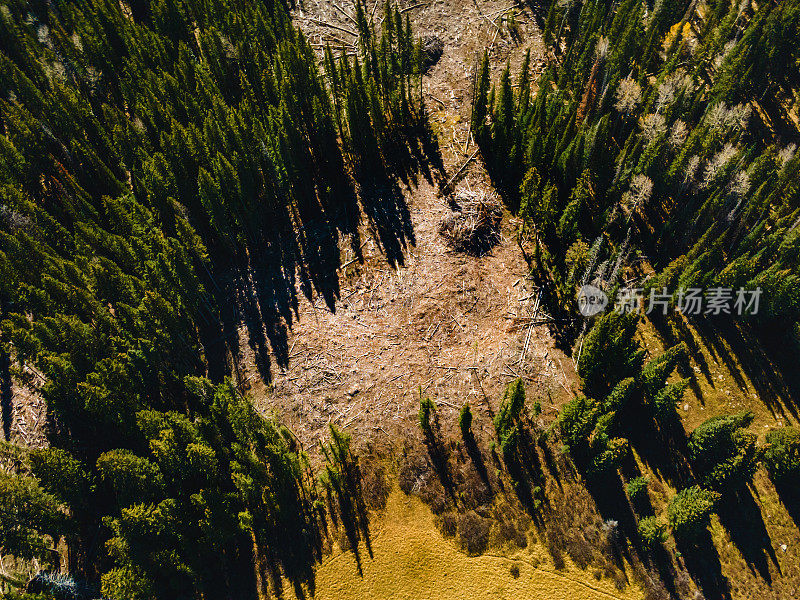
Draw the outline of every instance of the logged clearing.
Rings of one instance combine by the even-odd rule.
[[[483,599],[573,600],[800,598],[800,498],[775,485],[762,468],[747,479],[748,485],[727,491],[724,500],[716,506],[707,529],[703,520],[701,534],[690,540],[681,537],[672,500],[677,492],[702,480],[702,463],[696,455],[690,461],[686,436],[711,417],[750,410],[755,415],[750,427],[763,449],[764,434],[774,428],[800,422],[800,411],[795,400],[800,389],[800,370],[777,350],[753,345],[747,323],[716,328],[713,323],[680,318],[641,319],[638,337],[651,359],[683,340],[692,360],[680,364],[671,379],[688,378],[689,388],[677,407],[683,428],[652,421],[634,423],[625,437],[617,437],[620,420],[613,412],[624,405],[611,402],[574,402],[569,411],[561,408],[582,391],[573,357],[581,354],[557,345],[554,325],[579,321],[577,314],[551,318],[542,307],[543,290],[536,283],[547,281],[550,259],[541,260],[539,241],[535,241],[536,253],[525,240],[526,224],[502,207],[511,206],[522,215],[529,214],[530,200],[539,202],[549,224],[538,231],[539,240],[553,227],[550,202],[560,194],[563,201],[567,182],[572,191],[558,224],[559,243],[567,251],[553,263],[573,264],[568,277],[553,278],[556,289],[564,280],[568,291],[578,273],[578,257],[591,263],[584,282],[589,278],[605,238],[613,244],[618,208],[628,211],[627,230],[611,280],[629,255],[633,216],[647,212],[653,182],[637,166],[628,192],[621,193],[625,165],[638,151],[638,145],[616,144],[625,149],[617,161],[612,196],[623,194],[591,247],[569,230],[594,230],[600,225],[572,225],[576,215],[598,206],[591,178],[596,161],[608,175],[610,162],[595,160],[597,131],[612,131],[614,136],[633,125],[632,113],[619,98],[604,130],[596,123],[593,130],[583,128],[591,123],[593,104],[600,110],[604,98],[610,101],[608,79],[599,96],[596,75],[627,53],[629,44],[612,47],[611,58],[606,35],[597,38],[596,57],[587,84],[569,74],[587,71],[594,48],[573,56],[571,44],[565,54],[559,50],[563,28],[569,28],[569,38],[595,41],[595,37],[577,34],[572,21],[601,22],[601,19],[585,19],[582,7],[579,19],[567,19],[577,2],[556,2],[550,16],[566,6],[553,49],[546,48],[540,30],[547,16],[546,4],[511,0],[397,0],[397,19],[405,15],[425,50],[422,63],[425,65],[419,92],[422,121],[431,126],[424,136],[402,138],[408,142],[408,157],[398,150],[396,164],[386,158],[397,150],[391,143],[373,147],[387,167],[386,177],[361,178],[371,161],[354,160],[352,199],[336,198],[336,209],[327,210],[330,190],[324,194],[326,207],[319,214],[293,207],[297,214],[286,222],[298,228],[296,255],[265,267],[250,242],[240,258],[251,261],[238,266],[221,260],[219,283],[231,293],[217,323],[207,323],[208,331],[197,322],[203,342],[203,361],[209,366],[207,376],[215,381],[228,374],[262,414],[286,425],[295,439],[280,450],[295,464],[296,441],[303,452],[303,472],[295,474],[303,501],[287,502],[275,482],[284,483],[271,469],[241,469],[239,449],[246,448],[238,429],[248,429],[231,422],[236,436],[235,463],[225,460],[196,464],[223,465],[226,490],[238,489],[244,500],[221,521],[215,519],[220,505],[209,504],[205,512],[212,531],[215,522],[229,526],[229,517],[238,517],[240,526],[254,523],[265,535],[252,534],[256,552],[256,577],[262,588],[258,598],[273,597],[262,579],[262,563],[270,563],[271,583],[279,583],[281,569],[290,579],[276,597],[346,600],[348,599],[409,600]],[[70,420],[52,421],[53,431],[46,431],[50,414],[57,415],[63,400],[47,407],[38,391],[45,381],[43,373],[29,367],[11,370],[11,362],[0,347],[0,391],[5,438],[28,447],[46,446],[48,440],[71,436]],[[52,537],[57,550],[70,549],[53,567],[74,569],[73,554],[91,564],[88,556],[98,557],[91,569],[83,569],[98,576],[104,567],[114,564],[94,550],[103,545],[115,551],[116,575],[136,574],[143,555],[136,545],[151,550],[135,536],[125,540],[124,522],[93,508],[81,519],[88,502],[52,509],[75,518],[75,522],[104,524],[107,532],[98,527],[90,546],[82,525],[79,551],[72,552],[71,540],[66,545]],[[356,55],[369,35],[363,21],[355,19],[354,3],[333,0],[304,0],[292,10],[292,19],[303,31],[321,60],[323,48],[332,46],[336,54]],[[476,85],[479,60],[486,53],[492,82],[506,65],[517,74],[527,50],[534,81],[550,63],[562,61],[556,95],[541,94],[539,113],[523,112],[529,96],[511,90],[527,90],[526,77],[511,83],[506,73],[499,97],[502,112],[492,111],[491,129],[499,133],[488,138],[480,134],[486,124],[476,109],[475,131],[482,144],[479,151],[471,133],[473,92],[484,87]],[[667,134],[662,99],[677,96],[673,87],[686,78],[683,66],[664,77],[646,73],[654,59],[647,52],[638,67],[644,69],[634,79],[632,70],[623,80],[626,67],[613,85],[635,92],[637,106],[643,97],[640,83],[659,93],[655,106],[648,101],[642,107],[657,106],[654,114],[642,114],[640,135],[648,140],[642,147],[647,156],[654,138]],[[536,173],[531,169],[522,203],[516,202],[519,180],[501,175],[515,170],[508,133],[521,125],[533,132],[518,139],[534,142],[526,154],[536,155],[540,146],[556,152],[555,165],[547,170],[561,173],[546,175],[563,189],[547,196],[547,186],[539,193]],[[186,444],[186,458],[191,468],[197,452],[207,458],[230,436],[216,431],[219,408],[230,406],[230,419],[243,418],[232,400],[241,401],[228,386],[213,409],[209,426],[201,415],[196,418],[203,435],[215,433],[207,440],[217,445]],[[197,481],[207,477],[177,477],[182,487],[166,497],[170,507],[189,497],[185,504],[201,512],[185,511],[194,528],[196,514],[204,514],[202,503],[217,499],[203,488],[196,492]],[[160,438],[147,437],[157,466],[136,476],[143,479],[153,473],[167,475],[176,470],[176,453],[161,452],[171,430],[160,430]],[[204,53],[206,58],[224,54],[223,73],[231,64],[247,65],[253,58],[248,46],[239,47],[228,39]],[[704,126],[711,133],[733,114],[736,121],[747,121],[751,109],[743,104],[726,108],[725,104],[711,106]],[[717,186],[715,173],[733,157],[734,146],[727,142],[719,153],[706,156],[704,183],[692,187],[693,194],[710,182]],[[137,362],[145,353],[137,348],[136,361],[105,364],[111,358],[95,361],[102,367],[86,370],[100,382],[105,373],[142,372]],[[763,154],[768,163],[735,173],[723,196],[743,196],[750,189],[750,176],[767,164],[773,164],[773,156]],[[284,562],[282,546],[291,547],[296,523],[306,533],[316,527],[313,545],[299,546],[301,553],[287,553]],[[365,0],[368,20],[380,29],[384,13],[392,24],[391,12],[383,12],[388,0]],[[96,490],[103,511],[109,503],[111,481],[99,460]],[[156,563],[168,555],[170,565],[184,568],[179,552],[159,549],[160,529],[148,561]],[[677,152],[688,136],[687,123],[676,119],[669,136],[670,152]],[[149,494],[123,505],[121,495],[116,498],[122,515],[129,518],[124,506],[162,511]],[[103,389],[90,376],[78,386],[91,385],[92,401],[86,401],[86,413],[104,418],[108,416],[91,403],[104,397],[94,391]],[[655,378],[641,378],[635,394],[661,411],[651,395]],[[1,206],[0,217],[24,231],[31,223],[13,211]],[[224,577],[215,577],[233,590],[240,570],[228,570],[227,559],[219,561]],[[197,178],[203,206],[208,210],[206,190],[222,190],[221,180],[206,188],[202,167]],[[697,31],[713,31],[683,20],[680,26],[687,25],[686,42],[704,43]],[[644,3],[645,23],[657,23],[661,2]],[[201,141],[216,141],[212,119],[203,123]],[[797,145],[786,146],[777,153],[784,165],[791,161]],[[642,176],[651,185],[643,206],[637,198]],[[668,515],[674,535],[661,539],[652,522],[665,528]],[[349,137],[358,141],[354,125],[359,121],[349,114],[355,104],[348,104]],[[90,443],[84,457],[93,457],[109,440]],[[616,3],[608,9],[609,24],[612,14],[620,14],[634,5]],[[766,125],[771,112],[763,109],[764,94],[754,106]],[[260,499],[238,484],[265,485]],[[215,578],[208,575],[214,571],[191,567],[192,574],[201,573],[205,586]],[[281,78],[290,79],[296,65],[280,70],[273,89]],[[250,541],[237,533],[229,548],[237,548],[242,538],[248,555]],[[573,419],[588,443],[568,433]],[[142,432],[152,427],[149,415],[136,419]],[[603,281],[613,255],[598,269],[597,281]],[[326,152],[327,146],[313,144],[313,162]],[[643,254],[637,257],[636,272],[652,262]],[[384,99],[393,96],[392,86],[377,85]],[[757,4],[746,2],[739,9],[736,21]],[[266,437],[255,434],[247,438],[256,449]],[[610,37],[615,42],[617,30],[639,31],[628,27],[618,28],[613,20]],[[713,59],[719,73],[724,73],[725,55]],[[126,438],[126,444],[138,449],[145,438]],[[124,166],[131,181],[138,181],[137,168]],[[728,224],[739,218],[739,204],[726,217]],[[301,521],[280,520],[296,508]],[[519,124],[510,127],[511,104],[521,113],[514,118]],[[218,234],[233,239],[223,218]],[[272,289],[272,283],[285,279],[289,284],[285,290]],[[227,546],[215,556],[234,557],[233,562],[243,554],[228,553]],[[572,188],[572,171],[587,174]],[[248,70],[240,67],[239,74],[261,71],[263,62]],[[84,415],[70,406],[65,412],[68,418]],[[587,326],[573,348],[583,348]],[[165,153],[173,140],[164,135],[161,142]],[[643,219],[648,232],[655,234],[660,229]],[[198,564],[190,553],[184,569],[189,572],[190,566]],[[502,400],[504,391],[512,381],[514,393]],[[205,589],[196,593],[208,598],[220,595]],[[27,566],[30,575],[41,568],[36,561]],[[562,345],[572,344],[574,338],[559,335]],[[739,35],[725,46],[725,54],[735,46]],[[495,189],[484,165],[488,165],[498,186]],[[324,76],[336,83],[335,67]],[[337,112],[338,133],[347,138]],[[250,112],[250,103],[242,101],[244,117]],[[787,114],[793,125],[798,123],[793,109]],[[536,120],[519,119],[519,115],[536,114]],[[308,197],[317,195],[322,203],[322,185]],[[335,133],[325,142],[338,147]],[[711,7],[700,1],[698,15]],[[58,386],[66,386],[60,375],[52,380]],[[57,261],[58,272],[73,273]],[[66,344],[63,340],[47,343],[57,348]],[[583,3],[594,11],[602,3]],[[37,31],[37,36],[48,38],[46,28]],[[79,398],[91,398],[82,386]],[[210,280],[217,287],[215,276],[206,268]],[[129,106],[108,114],[125,114]],[[82,484],[89,480],[76,468]],[[713,56],[699,54],[709,65]],[[614,455],[624,447],[624,460]],[[700,167],[701,154],[691,156]],[[12,105],[23,95],[13,93]],[[319,444],[333,438],[330,448]],[[326,458],[325,470],[315,468]],[[313,67],[313,56],[302,54]],[[114,381],[109,390],[123,389]],[[338,99],[338,84],[330,86]],[[409,70],[400,69],[399,82]],[[744,231],[745,218],[735,237]],[[136,127],[145,123],[136,115]],[[72,401],[72,389],[63,397]],[[706,73],[707,78],[716,78],[718,73]],[[305,456],[313,465],[306,470]],[[664,43],[665,57],[669,57],[668,45]],[[271,149],[261,143],[264,155]],[[165,575],[154,569],[156,579]],[[584,392],[594,397],[589,385]],[[616,137],[601,138],[617,143]],[[351,455],[350,435],[355,444]],[[228,95],[239,100],[237,91]],[[145,588],[150,580],[142,575]],[[526,163],[535,163],[534,158],[527,157]],[[20,322],[28,326],[20,311]],[[43,125],[46,133],[59,140]],[[219,158],[210,165],[223,164]]]
[[[341,239],[339,299],[331,309],[320,296],[310,302],[301,296],[287,341],[289,365],[273,369],[273,380],[265,383],[258,375],[252,350],[242,341],[238,371],[260,409],[287,424],[306,448],[314,451],[318,441],[327,436],[329,422],[349,430],[359,442],[379,439],[385,443],[406,437],[416,418],[421,392],[436,401],[444,422],[451,422],[465,401],[490,418],[508,381],[521,377],[535,388],[534,397],[552,417],[571,394],[576,377],[572,360],[556,347],[546,325],[530,326],[530,320],[537,315],[537,291],[526,278],[528,268],[516,239],[519,222],[507,216],[503,220],[497,245],[479,257],[453,251],[440,233],[440,226],[451,213],[451,198],[439,195],[436,184],[420,175],[402,185],[405,204],[397,237],[403,256],[392,265],[387,259],[386,243],[364,218],[357,240]],[[503,0],[438,1],[400,5],[418,36],[435,35],[445,44],[442,57],[423,78],[425,100],[448,178],[458,175],[454,188],[496,198],[469,133],[472,82],[478,58],[488,48],[496,70],[508,60],[518,64],[527,49],[532,51],[532,71],[542,71],[546,55],[532,10]],[[308,0],[293,15],[316,48],[354,43],[344,31],[352,28],[352,10],[324,0]],[[522,39],[513,40],[501,21],[512,10],[516,11]],[[383,13],[381,1],[368,4],[378,21]],[[362,260],[354,257],[353,246],[359,247]]]
[[[377,436],[403,437],[409,429],[416,429],[415,419],[419,409],[420,389],[437,403],[443,422],[452,422],[465,400],[490,416],[500,399],[506,383],[521,376],[532,384],[543,407],[554,415],[576,377],[571,359],[555,347],[547,327],[527,325],[535,313],[537,293],[525,277],[526,265],[513,237],[514,224],[507,217],[499,244],[487,255],[476,257],[450,251],[437,228],[450,209],[431,186],[424,184],[412,195],[409,209],[417,244],[408,248],[403,265],[388,266],[374,240],[368,239],[364,248],[365,262],[348,265],[342,278],[340,301],[332,312],[321,299],[314,303],[303,301],[289,340],[290,364],[276,373],[270,387],[256,380],[251,390],[260,407],[280,417],[309,448],[328,435],[328,422],[349,429],[359,441]]]
[[[418,498],[405,495],[396,488],[390,496],[384,513],[377,521],[372,541],[373,559],[369,558],[366,548],[361,548],[363,576],[359,576],[353,552],[337,553],[317,569],[314,596],[317,600],[375,599],[442,600],[468,599],[473,600],[533,599],[540,600],[606,600],[612,598],[631,600],[643,597],[638,588],[629,585],[622,591],[617,590],[611,581],[594,579],[589,572],[580,570],[570,565],[562,571],[554,570],[544,549],[536,545],[509,556],[490,554],[471,557],[460,551],[453,540],[443,538],[435,526],[432,513]],[[512,573],[513,565],[519,569],[517,578]]]

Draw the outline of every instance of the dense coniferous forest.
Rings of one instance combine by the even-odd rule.
[[[379,230],[389,201],[379,204],[372,190],[388,187],[389,173],[410,168],[411,152],[427,135],[421,104],[419,54],[407,20],[388,4],[379,32],[358,4],[358,56],[327,47],[323,69],[305,36],[291,24],[287,5],[273,1],[176,0],[12,2],[0,4],[0,187],[0,300],[3,351],[17,377],[41,373],[49,428],[47,449],[25,450],[6,445],[3,451],[13,467],[0,483],[4,551],[57,571],[61,552],[70,581],[41,580],[40,591],[71,587],[109,598],[249,598],[281,586],[282,578],[298,585],[309,580],[313,562],[320,557],[319,525],[327,518],[324,500],[353,487],[347,437],[334,436],[324,483],[317,482],[290,432],[259,415],[224,376],[217,348],[229,331],[229,304],[239,302],[235,280],[252,276],[263,315],[274,356],[285,361],[278,316],[290,320],[295,285],[334,300],[337,236],[353,231],[358,219],[357,197]],[[353,506],[341,518],[360,523]],[[264,377],[269,378],[269,359],[262,353]]]
[[[800,299],[793,291],[797,286],[799,270],[800,166],[794,127],[786,109],[797,102],[800,14],[798,2],[712,2],[701,18],[696,11],[696,2],[669,0],[654,3],[589,1],[550,3],[544,25],[544,39],[558,55],[538,81],[532,82],[527,57],[514,87],[509,67],[492,84],[486,56],[476,81],[471,126],[493,180],[510,206],[526,220],[528,238],[535,242],[535,267],[546,282],[554,312],[569,316],[577,285],[593,282],[610,292],[622,281],[623,266],[638,258],[632,250],[641,251],[656,274],[648,279],[644,292],[666,288],[676,302],[680,288],[762,289],[759,310],[752,320],[764,334],[797,335]]]

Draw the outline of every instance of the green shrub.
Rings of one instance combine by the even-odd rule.
[[[779,482],[794,478],[800,477],[800,430],[793,427],[785,427],[778,429],[773,429],[766,436],[766,445],[763,457],[764,465],[773,481]]]
[[[133,452],[123,449],[116,449],[100,455],[96,463],[101,480],[116,498],[118,506],[122,508],[138,503],[154,501],[163,490],[164,486],[163,476],[158,467],[146,458],[136,456]]]
[[[499,438],[503,438],[502,434],[510,429],[516,422],[520,415],[525,402],[525,389],[522,379],[516,379],[507,385],[498,413],[495,418],[494,422],[495,428]]]
[[[689,383],[689,379],[682,379],[679,381],[665,386],[659,391],[654,396],[651,403],[653,414],[657,421],[663,424],[671,417],[675,417],[676,407],[683,397],[684,392]]]
[[[679,361],[685,358],[687,353],[687,348],[685,343],[681,342],[647,363],[642,370],[641,375],[641,383],[646,399],[651,400],[666,384],[667,379],[677,365]]]
[[[618,384],[614,388],[611,392],[605,399],[603,403],[603,407],[605,411],[616,411],[625,407],[635,388],[635,380],[632,376],[623,380]]]
[[[60,501],[73,506],[85,506],[92,494],[94,487],[94,483],[92,477],[87,471],[84,464],[67,451],[59,448],[47,448],[33,450],[30,455],[31,466],[33,473],[39,480],[46,491],[52,494]]]
[[[494,420],[495,431],[505,460],[509,460],[513,455],[516,449],[520,434],[518,421],[525,402],[525,391],[522,379],[517,379],[508,384],[499,410]]]
[[[639,506],[647,500],[648,496],[648,488],[650,480],[648,476],[640,476],[630,480],[626,486],[627,493],[631,501],[635,506]]]
[[[601,412],[601,408],[597,402],[584,396],[579,396],[574,398],[563,407],[559,417],[558,424],[562,439],[566,447],[572,452],[588,443],[589,436],[596,424]]]
[[[620,467],[623,461],[627,456],[630,450],[628,440],[624,438],[617,437],[613,438],[603,437],[601,438],[595,438],[596,442],[592,446],[592,457],[590,467],[591,472],[597,474],[616,470]]]
[[[583,389],[588,396],[598,398],[606,396],[618,383],[627,378],[637,376],[641,370],[644,358],[644,352],[634,337],[637,325],[637,316],[633,313],[623,314],[612,312],[599,317],[585,339],[577,370],[583,382]]]
[[[23,591],[15,591],[13,590],[9,592],[3,597],[7,600],[52,600],[52,596],[37,593],[35,594],[31,593],[27,593]]]
[[[52,558],[51,549],[55,546],[62,535],[72,533],[71,522],[60,509],[60,504],[56,498],[44,490],[37,479],[29,476],[15,476],[0,472],[0,545],[4,554],[12,554],[21,559],[31,560],[35,558],[48,567]]]
[[[690,540],[699,536],[707,527],[716,502],[722,497],[719,493],[696,486],[692,486],[677,493],[670,502],[668,508],[668,516],[669,524],[676,538]]]
[[[638,532],[643,545],[650,550],[654,549],[666,542],[667,538],[667,525],[654,516],[649,516],[640,520],[638,524]]]
[[[734,415],[720,416],[709,419],[695,429],[691,434],[688,441],[689,456],[704,486],[719,491],[736,488],[747,483],[755,472],[759,458],[759,450],[756,444],[756,435],[746,430],[755,416],[749,411]]]
[[[518,445],[520,434],[519,428],[515,426],[507,431],[502,438],[500,442],[500,447],[503,458],[507,463],[512,460]]]

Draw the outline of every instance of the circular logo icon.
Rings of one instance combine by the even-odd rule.
[[[579,312],[585,317],[589,317],[602,313],[608,304],[608,298],[604,291],[592,285],[585,285],[580,288],[577,296]]]

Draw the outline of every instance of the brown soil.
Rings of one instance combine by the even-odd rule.
[[[444,423],[455,424],[451,416],[467,401],[492,415],[507,381],[523,375],[532,398],[540,400],[546,413],[554,414],[576,380],[572,361],[556,348],[545,326],[521,326],[513,318],[533,315],[537,292],[525,277],[527,266],[515,239],[518,222],[507,215],[503,221],[500,243],[484,257],[474,257],[450,251],[437,230],[448,211],[448,203],[433,186],[424,183],[405,194],[414,230],[415,245],[406,248],[402,267],[389,266],[366,223],[362,228],[364,262],[353,262],[348,240],[342,240],[341,296],[332,313],[321,299],[314,304],[301,298],[298,317],[289,334],[290,361],[287,369],[276,371],[269,386],[258,378],[251,349],[242,343],[242,378],[259,408],[274,415],[289,426],[307,449],[327,434],[328,422],[350,430],[363,442],[385,435],[396,440],[408,435],[418,412],[420,392],[436,401]],[[473,74],[484,48],[489,49],[494,69],[500,69],[510,59],[513,67],[520,62],[526,49],[531,47],[533,71],[542,70],[544,49],[533,14],[507,1],[458,0],[453,2],[438,1],[423,3],[403,2],[417,36],[435,34],[445,42],[444,55],[424,78],[423,85],[427,105],[449,178],[477,148],[468,136]],[[328,41],[334,46],[356,39],[336,27],[351,31],[355,25],[343,14],[355,15],[354,7],[321,0],[308,0],[294,15],[317,49]],[[479,160],[472,161],[462,173],[458,186],[493,194]],[[521,36],[514,41],[503,19],[513,8]],[[382,5],[375,8],[375,21],[382,17]]]
[[[46,411],[46,403],[37,390],[44,381],[42,376],[27,366],[23,377],[30,382],[24,385],[17,377],[11,377],[10,396],[10,432],[9,441],[24,446],[34,448],[41,448],[47,446],[46,431],[47,416]],[[2,415],[4,425],[7,417]],[[3,393],[7,393],[4,386]],[[5,401],[2,408],[5,409]]]
[[[349,265],[342,277],[341,299],[332,313],[322,301],[301,303],[298,320],[291,331],[289,368],[276,372],[270,388],[255,379],[251,391],[259,406],[281,418],[307,447],[327,434],[328,422],[349,429],[363,441],[378,435],[404,436],[408,427],[414,427],[421,392],[436,401],[444,423],[455,423],[454,415],[467,400],[477,409],[491,412],[499,401],[506,383],[521,375],[530,386],[529,393],[553,414],[575,379],[572,361],[556,348],[545,326],[516,325],[517,319],[533,315],[537,294],[524,275],[527,266],[513,238],[516,220],[505,217],[500,243],[488,254],[478,258],[449,250],[437,230],[448,209],[446,203],[426,184],[408,197],[417,244],[407,251],[404,267],[389,267],[371,237],[363,249],[366,261]]]

